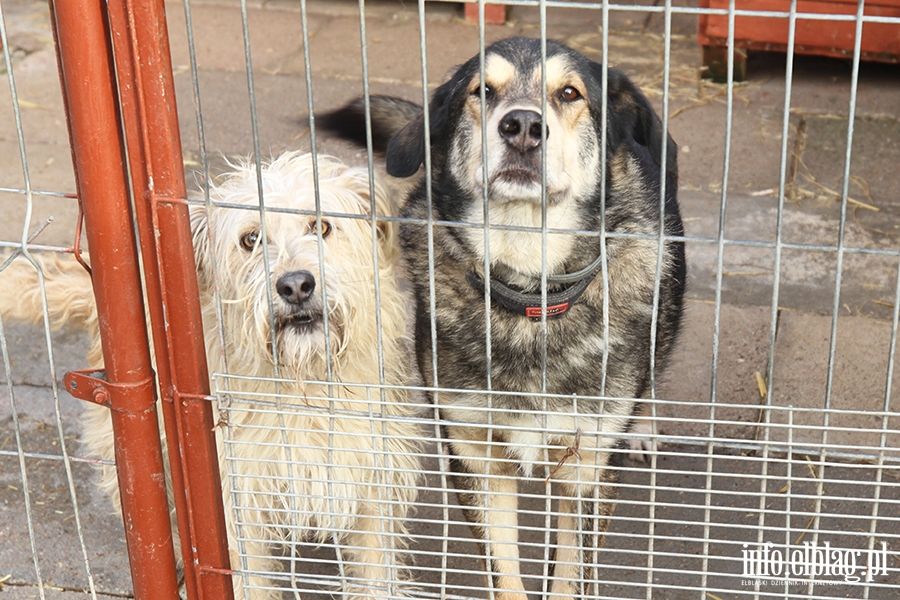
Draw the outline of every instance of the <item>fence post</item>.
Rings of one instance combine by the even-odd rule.
[[[72,373],[66,377],[67,388],[83,398],[86,384],[92,386],[88,398],[111,407],[122,509],[135,597],[139,600],[177,599],[178,588],[160,442],[154,380],[147,335],[136,246],[132,227],[112,57],[105,14],[99,2],[69,0],[52,5],[63,93],[67,111],[79,199],[85,212],[86,234],[92,257],[92,277],[98,312],[106,374],[92,377]]]
[[[131,173],[158,372],[185,569],[185,583],[189,598],[231,600],[233,593],[222,492],[202,320],[186,194],[182,153],[163,0],[108,0],[108,5]]]

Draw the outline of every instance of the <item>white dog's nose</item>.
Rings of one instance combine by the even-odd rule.
[[[312,295],[316,286],[316,281],[314,276],[310,271],[304,270],[286,273],[279,277],[276,283],[276,291],[282,299],[290,304],[299,306],[305,303]]]

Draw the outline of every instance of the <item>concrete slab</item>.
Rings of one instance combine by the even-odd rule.
[[[23,451],[38,454],[43,458],[25,458],[25,466],[31,503],[30,521],[33,525],[38,562],[45,585],[68,591],[84,591],[89,589],[85,558],[86,553],[96,589],[109,594],[118,595],[131,594],[130,577],[121,518],[114,514],[111,503],[96,491],[96,474],[92,466],[84,462],[73,462],[71,466],[74,485],[74,500],[62,460],[57,428],[49,418],[41,418],[53,401],[49,392],[18,394],[20,386],[16,386],[22,424]],[[37,582],[24,497],[25,490],[18,457],[14,454],[16,447],[8,414],[3,416],[3,452],[0,456],[0,533],[4,540],[0,553],[3,574],[11,577],[3,584],[24,594],[28,587],[35,588]],[[71,457],[82,453],[76,441],[78,428],[76,419],[68,415],[65,428],[65,442]],[[75,518],[76,501],[84,544],[82,550]],[[9,403],[4,385],[0,400],[8,409]],[[30,593],[21,597],[37,597],[36,588]]]
[[[23,129],[26,139],[41,143],[50,143],[68,147],[68,139],[55,51],[51,45],[34,48],[29,52],[24,52],[13,64],[13,72]],[[11,101],[6,100],[0,104],[0,123],[2,123],[2,139],[6,141],[17,141],[13,105]],[[0,78],[0,93],[5,100],[11,97],[8,79],[4,72],[4,77]]]
[[[90,588],[83,555],[87,552],[95,588],[110,595],[131,594],[130,577],[122,523],[109,501],[97,491],[97,474],[91,463],[76,459],[85,455],[78,441],[82,402],[73,398],[59,386],[59,413],[63,426],[63,441],[59,436],[56,403],[49,383],[51,379],[43,327],[4,323],[4,332],[10,355],[13,386],[24,452],[39,455],[25,458],[24,466],[29,488],[38,561],[44,582],[58,598],[79,596]],[[0,535],[5,540],[0,549],[0,576],[11,576],[0,587],[10,597],[37,598],[38,594],[24,495],[25,491],[6,377],[4,372],[0,377]],[[52,335],[57,378],[61,381],[65,372],[85,367],[86,336],[69,328],[64,328]],[[77,460],[71,464],[74,500],[62,458],[62,443],[70,456]],[[76,502],[86,551],[82,548],[75,520]]]
[[[13,375],[12,379],[14,383],[33,385],[46,385],[48,368],[47,351],[44,330],[33,325],[3,320],[3,331],[7,346],[10,350],[10,359]],[[51,339],[55,351],[60,352],[65,358],[68,354],[70,349],[66,348],[62,337],[58,338],[54,335]],[[66,333],[73,333],[65,337],[73,340],[78,340],[78,335],[66,327]],[[7,379],[4,371],[0,370],[0,383],[5,383]],[[74,349],[84,351],[87,347]]]
[[[839,269],[837,249],[840,222],[831,214],[824,214],[793,203],[785,203],[782,216],[782,243],[801,246],[782,249],[779,276],[778,307],[828,314],[832,313]],[[776,197],[729,193],[726,201],[724,237],[727,241],[722,259],[722,298],[724,302],[772,306],[774,290],[778,209]],[[849,313],[888,319],[892,314],[898,259],[896,253],[895,241],[849,218],[844,231],[845,252],[840,270],[841,282],[838,306]],[[714,300],[719,267],[718,244],[721,199],[683,189],[680,198],[687,236],[700,239],[686,244],[689,262],[689,297],[702,300]],[[768,246],[752,245],[752,242],[766,242]]]
[[[418,41],[418,22],[415,18],[399,19],[378,18],[368,20],[366,24],[368,39],[368,61],[370,80],[421,85],[421,60]],[[313,74],[322,77],[348,77],[361,80],[361,55],[358,20],[342,19],[329,22],[311,41],[312,68]],[[426,46],[429,83],[442,83],[452,68],[468,60],[478,52],[478,27],[462,21],[452,21],[437,27],[427,28]],[[518,34],[518,28],[513,25],[486,25],[484,40],[488,43]],[[337,55],[329,50],[334,39],[342,39],[348,51]]]
[[[243,72],[203,71],[200,75],[200,92],[206,148],[211,152],[247,156],[253,152],[253,133],[246,76]],[[305,83],[300,79],[258,75],[254,79],[257,108],[256,119],[262,156],[270,156],[286,149],[295,149],[302,145],[299,141],[306,128],[302,120],[306,107]],[[176,76],[176,90],[179,100],[179,116],[182,127],[182,142],[187,151],[186,158],[196,160],[199,148],[196,114],[193,104],[193,91],[189,74],[185,73]]]
[[[60,192],[55,192],[51,195],[37,193],[32,196],[31,218],[26,227],[25,218],[28,210],[21,164],[18,160],[18,146],[5,142],[0,142],[0,176],[14,191],[0,191],[0,202],[4,206],[3,241],[21,243],[24,229],[28,237],[52,217],[52,221],[34,241],[35,244],[67,248],[73,246],[78,212],[77,201],[73,198],[62,197]],[[75,187],[71,164],[71,152],[63,146],[37,145],[29,149],[30,162],[38,158],[37,166],[28,169],[33,189],[38,191],[67,190],[61,193],[74,193]],[[57,163],[62,163],[63,167],[56,167]],[[83,242],[83,248],[87,248],[87,244]],[[7,159],[13,159],[12,164]]]
[[[810,466],[806,456],[770,457],[766,460],[752,454],[720,452],[708,455],[691,446],[672,446],[658,458],[657,469],[629,468],[622,473],[621,495],[601,557],[606,579],[618,582],[605,586],[603,593],[616,598],[645,598],[647,593],[647,568],[653,564],[654,582],[667,600],[689,600],[703,593],[723,598],[740,597],[753,593],[753,583],[743,573],[743,549],[756,549],[760,543],[771,542],[779,549],[802,547],[803,541],[859,551],[863,556],[868,548],[871,519],[878,495],[877,513],[886,519],[876,524],[874,540],[893,544],[898,505],[885,498],[900,498],[896,477],[886,485],[880,484],[871,465]],[[836,577],[820,578],[816,591],[825,597],[862,598],[861,589]],[[892,572],[877,580],[868,597],[886,600],[895,596],[898,573]],[[761,589],[766,599],[784,593],[783,585],[772,590],[770,580]],[[822,515],[817,536],[808,528],[816,514]],[[652,499],[648,496],[646,486],[652,483],[659,487]],[[803,592],[805,586],[791,586],[792,593]],[[817,487],[821,478],[825,487]]]
[[[661,34],[664,30],[664,16],[660,13],[650,13],[626,9],[622,10],[609,10],[609,23],[611,32],[624,32],[650,34]],[[554,7],[547,8],[548,26],[562,26],[584,30],[595,29],[602,26],[602,10],[574,7]],[[533,29],[538,28],[540,21],[540,8],[528,6],[512,6],[510,10],[510,20],[520,22]],[[672,14],[672,33],[677,36],[692,35],[696,33],[696,20],[692,15]],[[632,6],[655,6],[654,0],[635,0],[629,3]]]
[[[243,72],[201,71],[200,76],[200,98],[203,114],[203,133],[207,154],[234,157],[247,157],[253,153],[253,124],[249,107],[246,76]],[[310,143],[306,84],[304,78],[270,75],[255,75],[254,82],[256,108],[256,128],[262,156],[266,158],[290,150],[309,150]],[[182,73],[175,78],[179,104],[179,115],[184,153],[189,167],[198,168],[200,160],[200,140],[190,74]],[[313,85],[313,103],[318,111],[333,110],[362,94],[361,83],[336,79],[315,79]],[[320,133],[316,140],[320,151],[336,155],[355,165],[365,164],[365,152],[343,142],[330,139]],[[418,88],[374,81],[370,87],[372,93],[389,93],[415,99]]]
[[[873,218],[872,213],[887,209],[895,213],[900,200],[897,195],[894,168],[900,159],[900,122],[894,119],[856,118],[854,122],[854,133],[851,158],[849,193],[855,216]],[[844,117],[812,116],[804,118],[804,130],[797,162],[797,169],[792,196],[799,200],[821,204],[838,204],[842,190],[847,143],[848,120]],[[899,224],[888,229],[889,234],[896,235]],[[839,168],[826,168],[828,164]],[[884,221],[883,215],[877,221]]]
[[[9,585],[0,585],[4,595],[4,600],[36,600],[40,598],[40,593],[37,587],[30,585],[11,584]],[[72,590],[58,589],[45,586],[44,591],[44,598],[47,600],[79,600],[83,598],[93,598],[89,592]],[[122,597],[98,593],[96,596],[98,600],[114,600]]]
[[[852,74],[852,61],[815,56],[795,55],[793,77],[791,84],[791,112],[821,115],[849,115]],[[896,118],[900,104],[897,93],[900,88],[896,65],[863,61],[860,65],[856,105],[856,116]],[[748,61],[748,81],[756,83],[761,96],[777,99],[778,105],[783,106],[786,83],[786,55],[782,53],[751,52]]]
[[[12,378],[19,405],[19,413],[40,422],[55,423],[55,411],[52,396],[48,401],[46,396],[52,394],[51,387],[52,377],[43,327],[17,323],[4,322],[3,329],[9,354]],[[76,416],[81,403],[73,398],[63,389],[62,380],[66,372],[88,367],[85,358],[88,348],[87,336],[73,327],[68,326],[50,334],[61,409],[64,418],[68,419]],[[0,369],[0,384],[4,401],[0,406],[0,420],[8,420],[11,414],[6,387],[6,374]]]
[[[53,192],[51,196],[36,193],[33,198],[32,217],[27,227],[29,232],[34,231],[50,216],[55,220],[34,243],[69,247],[73,244],[77,205],[73,199],[59,197],[59,193],[74,193],[75,185],[55,54],[48,38],[40,37],[44,42],[41,47],[29,46],[29,51],[19,51],[13,68],[23,134],[26,141],[25,157],[30,188],[36,192]],[[4,219],[0,225],[1,239],[7,241],[21,241],[26,211],[26,172],[22,160],[13,105],[9,100],[0,103],[0,189],[0,200],[4,208]],[[44,35],[49,36],[49,27],[43,19],[49,17],[44,9],[37,8],[35,14],[27,21]],[[0,98],[11,98],[8,78],[4,75],[0,80]]]
[[[190,9],[193,42],[198,68],[210,70],[246,72],[246,59],[241,6],[236,3],[231,5],[211,4],[192,4]],[[296,10],[248,10],[248,27],[252,68],[264,73],[275,74],[283,73],[282,63],[298,52],[302,55],[301,15]],[[172,55],[173,67],[176,71],[189,69],[190,61],[185,11],[182,3],[171,2],[166,5]],[[330,20],[327,16],[311,15],[307,24],[310,36],[315,36],[319,28]]]
[[[750,440],[754,438],[759,414],[758,406],[761,400],[756,377],[757,371],[765,377],[768,360],[771,315],[767,307],[728,305],[721,306],[719,330],[715,396],[712,389],[715,306],[705,302],[691,301],[686,304],[684,328],[672,361],[659,387],[658,397],[663,399],[656,404],[657,430],[659,434],[677,438],[694,437],[699,444],[709,438]]]
[[[787,442],[789,433],[794,444],[812,445],[818,448],[825,443],[834,450],[848,452],[885,450],[888,456],[897,456],[900,445],[900,431],[889,415],[897,410],[899,392],[896,377],[891,382],[891,395],[886,397],[891,328],[887,323],[861,317],[844,316],[838,322],[830,400],[827,395],[832,319],[787,311],[780,316],[773,387],[774,405],[783,408],[794,406],[793,416],[786,410],[773,410],[771,416],[772,427],[769,439]],[[785,425],[793,419],[793,427],[789,432]]]
[[[728,191],[738,194],[759,194],[763,196],[776,196],[779,184],[782,149],[783,113],[741,103],[734,106],[732,118],[728,180]],[[685,111],[675,115],[670,121],[670,133],[680,146],[679,161],[680,189],[705,192],[711,199],[720,197],[723,183],[727,120],[726,106],[716,102],[691,108],[689,104],[681,104]],[[790,154],[793,145],[790,139],[787,147]]]

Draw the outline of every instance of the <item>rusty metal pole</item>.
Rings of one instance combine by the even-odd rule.
[[[163,0],[111,0],[107,2],[113,39],[136,210],[164,414],[185,568],[185,583],[189,599],[231,600],[233,593],[212,402],[188,209],[185,203],[186,188],[169,47]]]
[[[80,201],[84,207],[86,231],[92,259],[94,293],[96,297],[106,374],[72,373],[66,376],[66,387],[76,395],[111,407],[122,509],[135,596],[138,600],[177,599],[178,589],[155,400],[154,375],[152,371],[135,240],[133,235],[111,50],[103,4],[95,0],[69,0],[53,5],[63,90],[69,113],[69,124]]]

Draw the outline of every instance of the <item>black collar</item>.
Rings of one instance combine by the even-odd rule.
[[[542,317],[542,293],[526,293],[491,277],[490,282],[490,298],[511,310],[534,321],[540,321]],[[562,317],[580,297],[590,285],[600,270],[598,259],[590,268],[579,272],[582,276],[566,286],[560,291],[546,294],[546,315],[548,319]],[[470,286],[481,293],[485,290],[483,278],[473,271],[467,271],[466,280]]]

